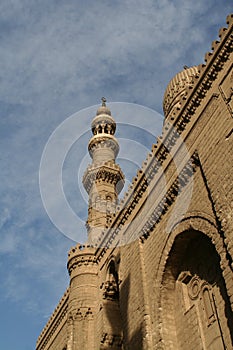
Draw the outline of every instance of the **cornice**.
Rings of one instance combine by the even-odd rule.
[[[155,226],[162,218],[166,213],[184,187],[187,185],[196,169],[199,164],[199,158],[197,152],[194,152],[193,154],[184,166],[174,181],[158,204],[142,229],[140,238],[142,242],[148,237],[153,230]],[[147,181],[145,179],[144,184],[144,190],[141,187],[134,191],[134,195],[127,204],[119,212],[114,221],[110,229],[104,236],[105,237],[103,241],[98,244],[104,248],[103,249],[99,248],[97,256],[98,261],[100,261],[108,248],[109,248],[115,241],[117,245],[117,237],[120,231],[127,222],[130,223],[130,217],[133,213],[134,209],[145,191],[148,185]]]
[[[171,205],[175,202],[176,198],[182,189],[188,184],[190,179],[193,175],[200,163],[199,160],[198,153],[194,152],[192,156],[181,171],[164,196],[156,207],[149,219],[146,223],[141,230],[142,234],[140,237],[141,242],[148,238],[150,234],[154,229],[155,225],[160,222],[162,218],[166,213]]]
[[[96,251],[94,247],[90,245],[83,245],[79,244],[74,247],[72,247],[68,254],[68,259],[67,268],[70,276],[71,275],[72,271],[76,269],[77,267],[88,266],[93,266],[97,264],[97,260],[95,255],[95,251]]]
[[[69,288],[67,288],[67,289],[59,302],[49,320],[43,329],[38,338],[37,342],[36,349],[41,350],[46,348],[46,346],[60,325],[65,321],[67,317],[68,303],[69,292]]]
[[[103,163],[99,165],[91,164],[93,165],[88,166],[84,174],[83,179],[83,184],[87,192],[89,193],[93,183],[96,181],[102,180],[106,182],[114,184],[114,185],[118,184],[121,186],[117,186],[117,189],[118,193],[122,190],[124,181],[124,175],[122,172],[120,166],[112,162],[107,162],[109,163]]]

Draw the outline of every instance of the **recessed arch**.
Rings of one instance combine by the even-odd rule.
[[[118,300],[119,298],[119,280],[118,273],[116,267],[116,263],[114,258],[111,258],[108,263],[106,271],[106,274],[104,288],[104,295],[103,293],[104,299],[114,300]]]
[[[233,343],[232,339],[233,331],[233,316],[227,292],[220,265],[220,257],[211,241],[212,240],[200,231],[189,228],[189,229],[177,235],[174,240],[168,255],[164,271],[161,282],[160,309],[161,339],[165,349],[193,349],[220,350],[228,348],[232,348]]]

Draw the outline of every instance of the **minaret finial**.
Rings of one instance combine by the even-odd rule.
[[[103,97],[101,98],[102,102],[102,106],[105,107],[106,105],[106,101],[107,101],[105,97]]]

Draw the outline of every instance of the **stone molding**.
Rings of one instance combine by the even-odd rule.
[[[93,266],[97,265],[97,260],[95,254],[96,249],[89,245],[84,245],[78,244],[78,245],[72,248],[71,249],[68,254],[68,260],[67,267],[69,274],[69,276],[72,272],[74,270],[78,267],[87,266]]]
[[[150,233],[165,214],[173,203],[180,192],[188,183],[193,174],[196,170],[196,168],[199,164],[199,158],[197,153],[195,151],[176,178],[162,199],[156,207],[147,222],[142,229],[142,233],[140,238],[142,242],[149,237]],[[111,245],[126,222],[129,222],[131,214],[139,201],[142,197],[150,182],[153,177],[152,173],[149,177],[143,179],[140,183],[141,186],[134,191],[133,196],[130,200],[129,204],[124,207],[119,213],[114,222],[114,225],[112,225],[110,233],[106,233],[105,237],[105,241],[101,242],[101,245],[107,247]],[[98,257],[98,261],[101,257],[101,253]],[[157,165],[154,170],[157,171]]]
[[[88,166],[88,167],[85,172],[83,178],[83,184],[87,192],[89,193],[94,182],[97,181],[103,180],[104,182],[113,184],[118,188],[116,188],[118,193],[122,190],[124,183],[124,176],[120,168],[117,164],[110,162],[106,163],[104,163],[97,166],[93,164],[93,165]]]
[[[224,100],[231,115],[233,116],[233,63],[230,68],[225,75],[222,80],[219,86],[219,90],[222,96],[223,100]]]
[[[142,235],[139,239],[143,242],[149,237],[151,232],[153,231],[156,224],[161,221],[162,218],[176,199],[182,189],[186,186],[196,170],[196,167],[199,166],[199,158],[197,152],[195,152],[177,177],[160,202],[153,212],[151,216],[142,229]]]
[[[119,151],[119,145],[117,140],[113,135],[104,133],[102,134],[98,134],[93,136],[90,140],[88,146],[88,150],[90,154],[90,155],[93,159],[93,151],[99,148],[108,148],[113,150],[115,159]]]
[[[67,318],[68,305],[69,289],[68,287],[64,294],[57,306],[46,325],[43,329],[37,341],[36,348],[41,350],[46,349],[46,346],[52,338],[54,334],[55,337],[57,332],[58,327],[64,324]]]

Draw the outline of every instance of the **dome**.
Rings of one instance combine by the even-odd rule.
[[[102,105],[98,109],[95,116],[92,121],[91,126],[93,136],[90,140],[88,146],[88,150],[93,161],[96,164],[110,161],[115,160],[119,151],[119,145],[117,140],[114,135],[116,130],[116,125],[115,121],[111,115],[110,109],[106,107],[106,100],[103,96],[102,101]]]
[[[97,116],[102,114],[111,116],[111,112],[109,108],[107,107],[105,106],[107,105],[103,105],[99,107],[96,114]]]
[[[180,107],[182,98],[187,94],[187,87],[192,87],[194,84],[195,80],[194,78],[199,76],[198,66],[194,66],[192,67],[185,67],[182,71],[178,73],[172,78],[167,87],[165,91],[163,102],[163,107],[165,118],[172,115],[172,114],[175,109]]]
[[[111,116],[111,112],[109,108],[106,105],[106,101],[107,101],[105,97],[102,97],[101,100],[102,100],[102,104],[98,109],[96,115],[96,116],[103,115],[107,115]]]
[[[99,107],[96,113],[96,115],[93,119],[91,124],[92,132],[94,135],[102,133],[111,134],[112,136],[115,132],[116,128],[116,124],[112,116],[111,117],[111,112],[109,108],[106,105],[106,99],[102,97],[102,106]]]

